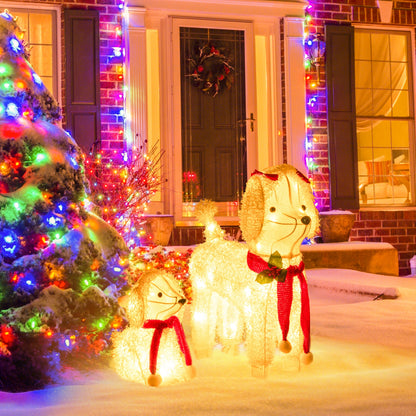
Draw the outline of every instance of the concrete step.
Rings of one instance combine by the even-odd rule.
[[[345,269],[350,269],[370,273],[395,276],[399,275],[398,252],[390,243],[374,242],[343,242],[341,243],[326,243],[300,246],[306,269],[322,268]]]

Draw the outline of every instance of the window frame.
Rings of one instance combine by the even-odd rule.
[[[353,41],[355,45],[354,35],[356,30],[360,30],[372,32],[382,33],[407,32],[409,41],[408,48],[408,56],[409,72],[411,79],[408,86],[409,96],[409,117],[386,117],[385,120],[409,120],[411,126],[409,129],[409,161],[410,183],[410,202],[390,204],[363,204],[360,195],[358,201],[360,209],[368,209],[384,207],[393,208],[407,207],[416,205],[415,188],[415,182],[414,178],[416,171],[415,161],[416,137],[415,131],[416,125],[416,89],[415,85],[416,81],[415,60],[415,34],[413,28],[382,25],[369,25],[353,24],[352,27],[354,31],[353,37]],[[357,142],[356,147],[356,160],[357,166],[353,168],[358,170],[358,138],[356,137]],[[357,116],[354,105],[354,119],[362,118],[365,116]],[[355,79],[355,74],[354,75],[354,97],[356,92]],[[354,60],[353,64],[355,73],[355,46],[354,47]],[[379,119],[384,117],[364,117],[369,118]]]
[[[62,55],[61,40],[62,36],[61,29],[61,6],[47,5],[39,3],[29,2],[19,3],[11,1],[3,2],[5,1],[0,1],[0,9],[7,9],[13,16],[13,10],[18,10],[35,13],[36,12],[49,12],[52,16],[53,27],[52,28],[52,47],[53,69],[52,75],[53,83],[53,88],[51,93],[59,104],[62,105]]]

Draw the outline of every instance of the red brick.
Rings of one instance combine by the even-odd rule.
[[[386,228],[382,228],[380,229],[376,229],[375,231],[375,235],[384,236],[391,235],[390,229]]]
[[[414,238],[410,236],[406,236],[400,235],[399,238],[399,243],[412,243],[414,240]]]
[[[373,234],[373,230],[369,229],[359,229],[358,232],[358,236],[372,236]]]
[[[403,218],[406,219],[416,220],[416,211],[414,210],[405,210],[407,211],[403,211]]]
[[[395,237],[391,236],[383,236],[382,239],[383,242],[386,242],[392,244],[397,244],[398,240],[398,238],[396,235]]]
[[[381,237],[366,237],[366,241],[369,242],[381,242]]]
[[[396,221],[392,221],[388,220],[390,221],[383,221],[383,227],[388,228],[396,227],[398,226],[398,222]]]
[[[381,227],[381,221],[380,221],[368,220],[370,221],[365,221],[365,227],[368,228],[377,228]]]
[[[407,244],[396,243],[398,244],[394,244],[394,246],[399,252],[399,257],[401,254],[401,252],[403,252],[407,250]]]

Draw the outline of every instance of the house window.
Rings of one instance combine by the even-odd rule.
[[[41,77],[43,82],[50,92],[57,98],[60,96],[58,86],[57,31],[57,15],[55,10],[28,8],[12,7],[9,4],[8,10],[11,15],[18,18],[17,24],[25,31],[24,39],[30,47],[30,56],[29,61],[36,73]]]
[[[355,113],[357,142],[359,197],[361,206],[376,205],[399,205],[408,204],[412,201],[410,174],[412,169],[411,148],[413,137],[414,122],[411,41],[410,32],[403,31],[368,30],[355,28],[354,33],[355,93]]]

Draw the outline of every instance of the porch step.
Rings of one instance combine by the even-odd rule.
[[[398,276],[399,272],[398,261],[398,252],[393,246],[388,243],[376,242],[343,242],[341,243],[326,243],[301,246],[301,250],[306,269],[325,268],[350,269],[369,273]]]

